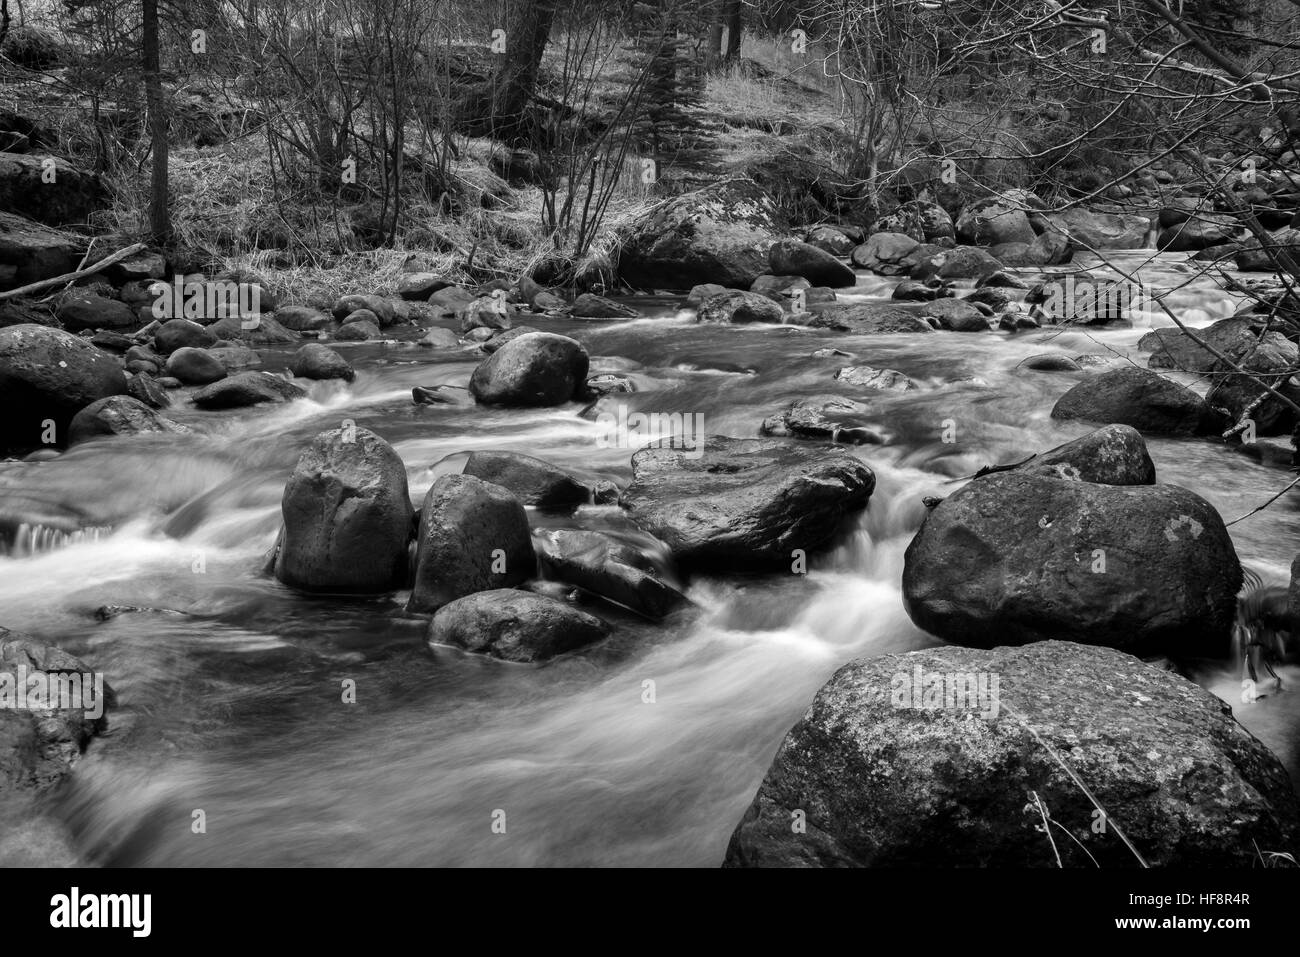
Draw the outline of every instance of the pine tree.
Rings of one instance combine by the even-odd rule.
[[[633,105],[627,121],[633,142],[644,158],[653,159],[656,180],[700,173],[711,157],[704,128],[697,109],[703,98],[704,78],[692,56],[692,45],[677,29],[676,3],[670,3],[648,16],[625,48],[629,55],[627,82],[635,86],[631,101]]]

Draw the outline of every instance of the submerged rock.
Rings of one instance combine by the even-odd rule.
[[[107,711],[116,705],[116,694],[105,681],[96,689],[94,669],[73,655],[21,633],[0,627],[0,719],[0,800],[22,790],[43,791],[58,783],[72,770],[92,737],[107,730]],[[37,698],[24,697],[24,707],[16,706],[18,693],[37,694]],[[70,692],[80,686],[81,699],[73,699]],[[65,691],[70,698],[57,700]],[[27,679],[20,686],[19,677]],[[37,705],[54,704],[48,708]]]
[[[542,661],[604,639],[609,629],[603,621],[560,600],[516,589],[499,588],[462,597],[439,608],[428,625],[427,640],[432,643],[456,646],[473,653],[483,654],[509,661],[527,663]]]
[[[70,446],[99,437],[113,435],[128,435],[144,433],[189,433],[191,429],[160,415],[143,402],[128,395],[119,395],[97,400],[81,410],[71,421],[68,434],[68,442]]]
[[[679,590],[659,577],[652,563],[636,550],[598,532],[575,530],[553,530],[545,534],[539,554],[542,570],[548,576],[577,586],[653,619],[661,619],[690,601]]]
[[[263,372],[249,371],[235,374],[198,390],[192,397],[193,403],[200,408],[212,410],[247,407],[263,403],[285,401],[305,397],[306,391],[277,376]]]

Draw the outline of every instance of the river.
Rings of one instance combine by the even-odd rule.
[[[91,443],[45,463],[7,463],[0,470],[0,512],[49,515],[0,560],[0,624],[57,643],[105,674],[120,696],[109,734],[95,741],[69,781],[40,810],[67,831],[78,859],[102,865],[608,865],[716,866],[779,741],[835,668],[856,657],[911,650],[937,642],[908,622],[899,586],[904,550],[924,514],[923,496],[952,494],[951,479],[1053,447],[1089,429],[1049,419],[1051,406],[1079,375],[1016,370],[1018,361],[1037,353],[1137,356],[1137,338],[1167,317],[1140,315],[1132,329],[860,337],[788,326],[700,326],[672,300],[633,300],[648,318],[629,322],[532,322],[581,340],[598,370],[629,374],[641,391],[625,397],[632,411],[701,413],[708,433],[753,437],[764,418],[796,398],[836,390],[833,371],[854,362],[904,371],[924,388],[872,401],[890,444],[854,448],[878,477],[870,506],[833,550],[812,559],[808,575],[695,576],[688,591],[699,607],[659,625],[615,615],[615,634],[601,645],[538,667],[506,664],[424,644],[424,621],[403,614],[404,595],[357,601],[296,595],[258,572],[277,532],[281,489],[312,435],[350,420],[385,437],[402,456],[417,503],[437,475],[461,467],[456,454],[475,449],[516,449],[621,484],[630,477],[630,449],[602,447],[600,426],[578,416],[578,405],[531,412],[414,405],[413,385],[465,384],[477,360],[403,344],[337,344],[357,369],[356,382],[311,383],[309,400],[229,413],[201,413],[180,402],[167,414],[198,429],[190,436],[144,436]],[[1213,439],[1148,439],[1159,480],[1194,489],[1230,520],[1248,512],[1290,481],[1281,442],[1242,450]],[[1290,691],[1243,706],[1228,662],[1199,664],[1197,680],[1234,704],[1238,717],[1300,777],[1300,697]],[[1286,499],[1230,528],[1241,559],[1270,581],[1284,582],[1300,539],[1300,515]],[[1143,282],[1172,292],[1168,304],[1192,327],[1233,314],[1238,299],[1191,273],[1183,255],[1158,256],[1141,270]],[[642,541],[614,506],[590,506],[568,516],[531,512],[534,528],[587,527]],[[863,274],[844,301],[887,299],[894,282]],[[99,621],[93,612],[105,604],[145,607]],[[856,354],[854,361],[811,357],[826,346]],[[267,349],[264,368],[279,368],[291,350]],[[1117,260],[1136,266],[1152,254],[1132,251]],[[956,443],[939,439],[947,419],[956,424]],[[343,701],[347,680],[356,682],[356,703]],[[1300,669],[1287,668],[1283,679],[1300,687]]]

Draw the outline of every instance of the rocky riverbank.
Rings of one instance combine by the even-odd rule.
[[[1218,436],[1249,419],[1253,435],[1288,435],[1297,423],[1286,397],[1297,344],[1258,302],[1197,332],[1161,327],[1140,340],[1146,370],[1100,352],[1030,356],[1017,367],[1027,376],[1062,376],[1051,418],[1095,430],[928,501],[901,571],[903,604],[914,623],[951,648],[846,665],[789,736],[726,855],[730,865],[944,863],[1038,865],[1082,862],[1244,865],[1256,848],[1293,851],[1298,808],[1282,764],[1207,695],[1175,671],[1144,662],[1228,658],[1242,569],[1221,515],[1204,497],[1158,479],[1146,438]],[[675,293],[682,317],[703,327],[751,324],[817,337],[821,393],[775,402],[749,434],[697,430],[687,411],[665,404],[666,438],[645,435],[620,482],[507,449],[473,452],[460,473],[440,474],[414,502],[405,460],[381,432],[345,419],[306,442],[283,488],[277,544],[258,567],[269,587],[353,603],[402,595],[404,620],[419,622],[429,645],[531,666],[608,642],[630,616],[658,627],[700,616],[698,581],[806,571],[808,561],[840,547],[874,505],[873,450],[889,450],[901,424],[879,410],[893,398],[979,384],[956,376],[939,387],[834,345],[843,338],[884,344],[951,333],[1024,337],[1046,326],[1065,332],[1125,327],[1135,313],[1057,297],[1083,219],[1055,220],[1023,190],[965,208],[954,220],[938,205],[917,201],[872,232],[825,224],[793,234],[755,184],[734,180],[665,203],[628,228],[618,270],[627,285]],[[160,252],[143,251],[49,303],[8,301],[0,309],[0,384],[11,469],[28,477],[80,447],[150,436],[178,442],[238,415],[302,403],[323,383],[351,388],[357,348],[444,355],[473,365],[465,380],[414,386],[411,409],[517,417],[547,410],[636,432],[625,405],[644,388],[632,356],[592,355],[575,320],[597,328],[646,319],[642,300],[542,286],[531,277],[468,288],[427,272],[415,258],[396,296],[361,288],[330,303],[285,303],[261,276],[178,273]],[[12,721],[5,782],[11,793],[49,790],[63,780],[103,720],[49,724]],[[919,664],[923,672],[999,676],[1001,717],[893,704],[890,683]],[[0,529],[90,525],[89,517],[49,515],[37,500],[3,496]],[[590,505],[616,509],[637,539],[563,525],[567,516]],[[47,672],[65,667],[57,649],[22,643],[30,667]],[[855,292],[868,274],[899,278],[887,302]],[[1163,373],[1201,372],[1212,384],[1204,395]],[[1131,241],[1137,225],[1093,219],[1091,226]],[[1051,824],[1077,838],[1052,847]],[[1073,270],[1070,282],[1118,283]],[[1096,832],[1094,810],[1112,825]]]

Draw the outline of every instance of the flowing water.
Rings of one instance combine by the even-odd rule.
[[[878,476],[872,502],[832,550],[813,559],[808,575],[696,576],[688,589],[698,607],[657,626],[602,608],[617,628],[603,644],[538,667],[506,664],[424,644],[424,621],[403,614],[404,595],[358,600],[298,596],[259,573],[277,532],[282,485],[313,434],[350,420],[387,438],[404,460],[416,502],[439,473],[459,470],[465,450],[512,448],[593,476],[627,482],[631,450],[600,441],[603,428],[570,406],[536,412],[413,405],[413,385],[466,384],[476,359],[399,344],[338,345],[359,370],[355,383],[312,383],[309,401],[229,413],[195,413],[179,402],[169,414],[196,427],[195,435],[124,438],[92,443],[50,461],[0,467],[0,513],[25,520],[0,564],[0,624],[55,642],[105,674],[120,696],[108,735],[95,741],[67,784],[39,810],[69,835],[76,859],[114,865],[716,865],[782,736],[837,667],[855,657],[905,651],[937,643],[908,621],[899,594],[903,552],[924,513],[923,496],[952,494],[950,480],[1057,445],[1088,430],[1049,419],[1050,407],[1078,375],[1015,370],[1021,359],[1037,353],[1133,355],[1139,335],[1169,319],[1143,315],[1131,329],[858,337],[786,326],[698,326],[674,301],[643,300],[644,320],[613,323],[556,322],[544,327],[582,340],[595,370],[627,373],[642,390],[626,398],[631,410],[703,414],[708,433],[753,437],[762,419],[796,398],[834,390],[834,369],[854,362],[902,370],[925,388],[872,401],[888,445],[854,449]],[[1152,440],[1159,480],[1193,488],[1230,520],[1252,509],[1290,481],[1283,449],[1262,444],[1245,451],[1211,440]],[[1300,695],[1288,691],[1244,706],[1229,663],[1205,662],[1196,673],[1298,774]],[[1286,581],[1300,520],[1285,500],[1231,528],[1241,559],[1271,581]],[[1201,326],[1235,312],[1237,299],[1190,273],[1181,256],[1160,256],[1141,272],[1188,325]],[[532,513],[534,528],[586,526],[646,544],[614,506],[590,506],[569,515]],[[893,282],[865,276],[845,300],[887,298]],[[811,357],[826,346],[854,353],[853,361]],[[277,368],[287,354],[266,349],[266,368]],[[103,605],[138,607],[99,620]],[[956,427],[956,443],[939,438],[947,419]],[[347,680],[355,681],[356,703],[342,701]],[[1134,266],[1150,254],[1120,256]],[[201,810],[206,834],[191,826]]]

